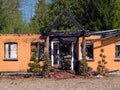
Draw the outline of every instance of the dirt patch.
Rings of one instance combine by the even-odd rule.
[[[2,79],[1,77],[0,82],[0,90],[120,90],[120,79],[119,77],[115,78],[112,77],[112,78],[95,79],[81,79],[83,78],[75,79],[63,79],[59,80],[53,79],[48,79],[32,78],[28,78],[14,79],[8,78],[10,79],[4,79],[6,78]]]
[[[50,74],[50,78],[55,79],[62,79],[75,78],[79,78],[80,76],[75,75],[75,72],[73,71],[68,70],[70,71],[59,70],[57,70],[53,72],[50,72],[49,76]]]

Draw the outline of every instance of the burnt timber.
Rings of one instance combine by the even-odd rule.
[[[77,55],[78,51],[77,52],[78,48],[78,41],[79,37],[82,37],[82,58],[86,58],[86,49],[85,51],[86,47],[85,49],[86,45],[86,42],[85,37],[87,37],[93,35],[97,35],[101,36],[101,38],[97,40],[94,40],[93,43],[99,41],[105,40],[109,38],[115,37],[119,37],[120,35],[120,29],[112,30],[105,31],[95,32],[90,32],[89,30],[85,30],[82,25],[80,25],[70,13],[65,9],[66,10],[62,10],[61,12],[55,20],[42,32],[42,36],[45,36],[46,38],[46,51],[48,55],[51,54],[51,60],[52,58],[51,63],[52,61],[51,65],[53,66],[54,62],[53,61],[54,57],[53,53],[54,55],[54,45],[56,41],[60,43],[59,44],[58,46],[62,44],[63,46],[67,44],[65,43],[71,44],[72,46],[72,56],[73,58],[71,59],[75,61],[78,61],[78,58],[74,56],[79,56]],[[54,28],[57,26],[58,26],[60,20],[62,16],[62,15],[66,15],[69,19],[78,29],[79,30],[68,30],[70,31],[66,30],[51,30]],[[72,67],[72,71],[74,69],[73,65]],[[72,61],[72,62],[71,66],[74,62]],[[64,57],[62,56],[58,58]]]

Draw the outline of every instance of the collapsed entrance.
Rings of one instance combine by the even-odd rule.
[[[74,55],[75,52],[74,47],[74,43],[75,45],[74,41],[71,40],[70,42],[69,39],[70,38],[64,38],[61,40],[53,40],[55,39],[51,40],[51,49],[50,47],[51,51],[50,49],[51,53],[51,65],[52,67],[57,66],[55,67],[62,69],[69,70],[71,70],[69,69],[74,70],[74,64],[75,60]],[[68,39],[68,40],[64,40],[64,39]]]
[[[60,14],[58,16],[51,24],[51,25],[46,28],[42,33],[42,34],[46,39],[46,52],[49,57],[50,55],[51,65],[53,68],[56,64],[59,68],[60,67],[63,69],[69,69],[74,70],[75,62],[78,61],[78,41],[79,37],[84,37],[83,40],[84,41],[85,41],[85,37],[86,37],[88,33],[75,19],[65,8],[64,10],[62,10]],[[66,24],[70,24],[72,22],[73,24],[66,26],[66,28],[68,30],[63,29],[62,31],[60,28],[60,31],[58,30],[62,23],[63,24],[64,22],[65,26]],[[75,25],[73,26],[77,27],[77,30],[72,30],[71,25]],[[64,17],[62,18],[63,15],[67,17],[66,20]],[[83,51],[85,51],[84,44],[83,46]],[[68,27],[71,28],[69,31]],[[66,22],[68,20],[71,22]],[[57,31],[53,31],[55,30],[57,29]],[[60,22],[61,20],[61,24]]]

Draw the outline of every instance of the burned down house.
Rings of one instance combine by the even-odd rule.
[[[51,25],[43,32],[43,36],[44,34],[47,38],[46,39],[46,50],[48,51],[46,51],[48,55],[50,55],[51,62],[51,66],[53,67],[57,65],[57,66],[63,68],[61,69],[74,70],[75,61],[76,63],[78,59],[78,43],[79,37],[83,37],[85,34],[87,37],[87,31],[84,30],[84,29],[74,18],[67,10],[63,10],[59,15],[57,19],[55,19]],[[79,29],[75,31],[71,30],[53,30],[52,32],[52,28],[54,28],[58,23],[59,25],[60,18],[63,16],[61,15],[66,15],[68,19],[69,20]]]
[[[104,56],[104,59],[107,63],[106,65],[106,69],[111,70],[120,70],[120,29],[109,30],[97,32],[91,32],[87,30],[84,29],[74,18],[67,10],[63,10],[53,22],[53,23],[44,30],[41,35],[37,34],[6,34],[0,35],[0,72],[27,71],[28,67],[28,65],[31,61],[30,60],[34,50],[36,50],[36,58],[39,62],[41,66],[42,66],[44,62],[43,57],[42,59],[44,53],[48,53],[47,54],[50,58],[50,64],[52,68],[56,68],[66,70],[74,70],[77,68],[78,62],[84,58],[86,58],[89,67],[96,71],[100,61],[101,63],[103,60],[102,56]],[[77,27],[77,30],[59,30],[55,29],[53,30],[54,27],[59,26],[61,20],[60,20],[63,15],[65,15],[70,22],[76,27]]]
[[[98,64],[98,62],[102,60],[101,56],[99,55],[103,54],[105,57],[106,62],[107,60],[107,64],[106,66],[108,70],[113,70],[120,69],[119,64],[119,58],[115,58],[119,56],[119,50],[120,52],[119,45],[119,29],[113,30],[104,31],[98,32],[91,32],[87,30],[84,29],[74,18],[67,10],[63,10],[59,15],[53,22],[43,33],[46,37],[46,51],[49,56],[51,60],[51,66],[53,67],[57,66],[59,68],[70,70],[70,69],[73,70],[77,67],[75,66],[79,63],[77,61],[81,60],[85,57],[87,61],[89,68],[90,66],[93,70],[97,70]],[[59,30],[52,30],[58,23],[59,25],[60,18],[63,16],[61,15],[66,15],[71,22],[79,29],[77,30]],[[103,50],[103,52],[100,51]],[[113,67],[110,67],[111,66]]]

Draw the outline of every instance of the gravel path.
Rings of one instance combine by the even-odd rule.
[[[120,78],[118,77],[119,78],[114,78],[98,79],[66,79],[62,80],[46,79],[32,78],[16,79],[2,79],[1,77],[0,82],[0,90],[120,90]]]

